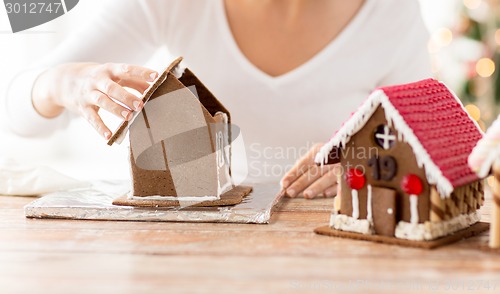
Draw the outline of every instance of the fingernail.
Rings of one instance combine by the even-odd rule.
[[[105,132],[104,134],[104,138],[107,139],[109,139],[111,135],[111,133],[109,132]]]
[[[147,80],[151,82],[152,82],[156,79],[157,75],[156,73],[151,73],[149,77],[151,77]]]
[[[289,182],[287,181],[283,181],[279,184],[281,184],[281,188],[287,188],[289,186]]]
[[[122,113],[122,115],[125,119],[126,121],[128,119],[129,113],[128,111],[122,111],[121,115]]]
[[[312,198],[313,191],[309,190],[305,190],[307,191],[304,191],[303,196],[304,194],[304,198]]]
[[[135,110],[138,111],[140,110],[140,106],[141,102],[137,101],[134,101],[133,104]]]
[[[326,191],[325,192],[325,196],[328,197],[335,197],[333,196],[337,195],[338,191],[336,190],[328,190]]]
[[[289,189],[286,191],[288,195],[292,198],[293,198],[297,195],[296,194],[295,190],[291,189]]]

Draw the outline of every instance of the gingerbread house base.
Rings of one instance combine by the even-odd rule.
[[[489,223],[482,222],[478,222],[467,228],[458,231],[454,233],[434,240],[424,241],[416,241],[379,235],[370,235],[352,232],[337,230],[327,226],[323,226],[315,229],[314,232],[318,234],[336,237],[346,238],[369,241],[402,246],[422,248],[427,249],[431,249],[456,242],[468,238],[475,236],[489,229]]]
[[[203,201],[202,202],[189,200],[188,201],[170,200],[161,199],[161,196],[156,196],[154,199],[149,197],[143,197],[146,199],[136,199],[140,197],[131,198],[127,195],[124,195],[114,200],[112,205],[143,207],[180,207],[178,206],[187,207],[205,207],[224,206],[233,205],[241,203],[246,196],[252,191],[252,187],[248,186],[235,186],[234,188],[220,196],[220,199],[215,200]]]

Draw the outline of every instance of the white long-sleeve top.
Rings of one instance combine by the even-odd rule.
[[[278,179],[313,143],[326,141],[341,124],[377,86],[410,82],[431,76],[427,46],[428,34],[421,19],[419,6],[416,0],[366,0],[363,6],[339,36],[308,61],[290,72],[276,77],[266,74],[251,63],[238,48],[227,21],[223,0],[116,0],[94,20],[64,42],[56,52],[37,68],[23,71],[11,81],[4,102],[8,124],[15,133],[28,136],[49,134],[57,129],[65,128],[72,116],[66,112],[54,119],[43,118],[33,108],[31,101],[31,88],[38,75],[47,67],[66,62],[118,62],[143,65],[159,47],[166,45],[174,56],[183,56],[187,65],[227,108],[231,112],[232,122],[241,128],[246,152],[246,160],[243,152],[237,152],[233,160],[233,170],[237,175],[246,169],[251,179]],[[171,61],[165,60],[165,66]]]

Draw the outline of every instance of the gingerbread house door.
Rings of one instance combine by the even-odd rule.
[[[397,194],[395,190],[393,189],[378,187],[372,187],[372,193],[373,197],[371,197],[374,230],[377,235],[394,236],[396,225],[396,200]]]

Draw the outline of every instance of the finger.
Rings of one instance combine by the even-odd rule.
[[[298,161],[286,174],[282,179],[280,185],[281,183],[282,188],[287,188],[295,181],[306,172],[307,172],[312,165],[315,165],[314,158],[316,154],[322,146],[321,144],[316,144],[309,150],[307,154]]]
[[[131,117],[132,112],[124,107],[111,100],[108,96],[103,93],[99,91],[95,90],[91,94],[90,102],[124,120],[128,121]]]
[[[104,65],[110,72],[114,81],[119,81],[117,80],[137,79],[149,82],[153,82],[158,77],[158,73],[156,71],[143,67],[134,65],[114,63]]]
[[[86,107],[81,110],[83,116],[100,135],[106,139],[109,139],[111,136],[111,132],[104,123],[98,114],[97,111],[98,110],[93,107]]]
[[[326,173],[304,190],[303,194],[305,199],[306,198],[311,199],[321,194],[329,187],[333,185],[336,185],[337,181],[337,178],[336,173],[334,168]]]
[[[145,90],[149,88],[150,84],[149,83],[144,81],[145,80],[131,79],[125,79],[123,80],[117,81],[118,84],[124,87],[127,87],[136,90],[141,93],[144,93]]]
[[[124,104],[128,108],[136,111],[141,109],[143,105],[142,100],[127,91],[121,86],[117,83],[111,80],[104,80],[97,83],[97,89],[111,98]]]
[[[322,176],[321,168],[317,166],[311,166],[308,170],[308,171],[303,174],[289,186],[286,190],[288,196],[293,198],[300,194],[305,189],[312,183],[318,179]]]
[[[282,179],[280,183],[281,187],[285,189],[289,188],[292,183],[294,182],[306,172],[311,166],[311,164],[302,161],[295,164],[290,171],[288,171]]]
[[[323,193],[325,196],[326,197],[333,197],[339,194],[338,191],[340,186],[338,184],[330,186],[326,189],[325,190]]]
[[[328,172],[332,171],[335,175],[338,170],[338,165],[334,165],[322,166],[313,165],[308,167],[310,168],[304,173],[286,189],[286,195],[293,198],[300,194],[305,188],[315,181]]]

